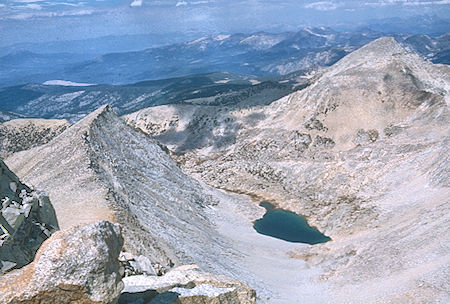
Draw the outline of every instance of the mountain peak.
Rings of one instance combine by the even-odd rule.
[[[115,113],[112,107],[108,104],[105,104],[101,106],[96,110],[86,116],[85,118],[89,118],[90,117],[94,118],[102,115],[108,113]]]
[[[109,104],[105,104],[100,107],[96,110],[86,116],[75,125],[81,128],[84,127],[90,127],[96,121],[101,117],[115,117],[119,118],[118,116],[113,109]]]
[[[361,48],[355,52],[372,52],[377,53],[381,55],[385,55],[389,54],[390,55],[398,53],[404,53],[405,49],[392,37],[381,37],[369,43]]]
[[[407,62],[411,60],[415,61],[420,60],[419,55],[409,52],[404,48],[392,37],[383,37],[375,40],[355,51],[349,54],[340,60],[328,70],[332,73],[330,74],[341,73],[343,70],[347,70],[358,66],[364,69],[367,67],[372,69],[377,67],[379,68],[384,65],[390,63],[395,58]]]
[[[324,127],[322,131],[336,144],[335,149],[347,150],[355,146],[353,139],[358,137],[359,130],[376,130],[380,135],[388,126],[403,123],[405,118],[418,114],[433,105],[439,106],[445,104],[444,98],[448,80],[449,71],[448,66],[436,66],[420,58],[417,54],[409,52],[391,37],[382,37],[346,56],[315,78],[309,87],[301,91],[292,93],[288,103],[283,98],[271,105],[271,111],[277,111],[281,114],[276,118],[279,125],[302,129],[309,123],[306,119],[317,119]]]

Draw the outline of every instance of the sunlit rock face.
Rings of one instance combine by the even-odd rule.
[[[124,282],[125,288],[119,300],[119,304],[130,304],[139,301],[162,303],[203,304],[203,303],[212,304],[218,303],[223,304],[252,304],[256,303],[256,295],[255,291],[244,283],[222,275],[215,275],[201,271],[197,265],[184,265],[173,269],[163,276],[150,276],[140,275],[124,278]]]
[[[121,291],[124,287],[120,273],[118,256],[123,244],[119,225],[104,221],[100,221],[91,224],[72,227],[55,233],[47,240],[43,244],[39,250],[33,263],[21,269],[15,270],[5,275],[0,277],[0,303],[17,304],[21,303],[38,304],[63,303],[105,304],[116,303]]]

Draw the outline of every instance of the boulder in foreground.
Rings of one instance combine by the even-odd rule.
[[[88,225],[71,227],[65,230],[56,232],[40,248],[33,263],[21,269],[15,270],[0,277],[0,303],[7,304],[43,304],[66,303],[88,304],[99,303],[116,303],[122,289],[123,285],[119,271],[119,263],[118,258],[123,242],[119,226],[106,221],[101,221]]]

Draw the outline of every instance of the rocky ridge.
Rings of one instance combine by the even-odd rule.
[[[217,203],[210,189],[184,174],[175,164],[168,154],[152,139],[143,133],[128,126],[113,111],[109,106],[104,106],[69,128],[47,144],[25,151],[16,153],[7,159],[8,164],[17,171],[20,176],[31,183],[48,190],[58,218],[63,228],[76,224],[88,223],[98,220],[110,220],[122,224],[126,250],[138,255],[144,255],[154,263],[169,268],[175,265],[198,263],[203,269],[217,271],[232,268],[231,263],[227,258],[220,259],[217,257],[231,255],[233,250],[229,244],[218,235],[206,215],[204,209]]]
[[[401,47],[393,38],[381,38],[348,55],[313,78],[309,87],[289,95],[269,105],[244,109],[221,110],[223,119],[216,125],[216,109],[170,106],[150,108],[124,117],[129,123],[154,136],[171,149],[173,155],[187,172],[212,186],[234,192],[247,194],[260,201],[265,200],[306,216],[310,222],[332,238],[333,242],[289,252],[291,257],[307,261],[312,267],[319,266],[325,271],[319,279],[332,283],[331,296],[334,302],[389,302],[406,299],[444,301],[450,291],[445,287],[448,251],[444,229],[448,230],[448,216],[449,178],[447,170],[449,156],[447,146],[449,141],[448,116],[450,69],[447,65],[433,65]],[[197,138],[213,139],[189,146],[190,140],[181,140],[195,122]],[[222,134],[227,134],[227,140],[219,144]],[[170,119],[162,119],[168,112]]]
[[[106,105],[75,124],[48,143],[28,150],[15,153],[6,160],[16,169],[23,178],[48,190],[62,228],[77,224],[85,224],[104,219],[109,219],[122,224],[126,255],[121,258],[124,274],[135,275],[140,273],[153,274],[163,274],[174,266],[196,263],[201,269],[214,275],[223,274],[245,282],[259,293],[259,297],[271,300],[280,293],[285,293],[280,286],[273,287],[265,281],[279,281],[266,273],[261,277],[253,272],[268,257],[260,252],[278,252],[281,244],[275,242],[268,245],[260,239],[258,247],[245,241],[236,246],[236,238],[225,233],[231,229],[219,231],[218,224],[235,222],[245,231],[238,236],[261,239],[250,225],[256,214],[263,213],[262,208],[251,205],[245,197],[245,205],[256,209],[250,217],[231,214],[224,215],[223,211],[228,212],[231,205],[241,204],[244,198],[232,196],[210,188],[182,173],[169,156],[165,147],[161,147],[147,135],[128,126]],[[256,264],[248,265],[248,261],[258,260]],[[278,264],[268,269],[276,269]]]

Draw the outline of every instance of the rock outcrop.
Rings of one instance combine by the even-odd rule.
[[[16,152],[26,150],[46,143],[61,133],[71,125],[65,120],[26,119],[15,119],[6,122],[0,123],[0,158],[5,158]]]
[[[134,303],[140,301],[146,303],[169,303],[192,304],[251,304],[256,303],[256,294],[254,290],[250,288],[245,284],[227,277],[214,275],[200,271],[196,265],[185,265],[173,269],[162,277],[146,276],[141,275],[124,278],[125,287],[119,300],[119,304]]]
[[[162,275],[162,270],[160,265],[158,264],[153,265],[150,260],[150,259],[145,256],[141,255],[137,256],[129,252],[122,252],[119,256],[119,260],[121,263],[124,270],[124,276],[140,275],[144,274],[145,275]]]
[[[101,221],[92,224],[74,227],[54,233],[40,248],[33,263],[21,269],[15,270],[0,277],[0,302],[6,304],[43,304],[66,303],[95,304],[104,303],[116,303],[123,286],[119,269],[118,256],[123,243],[119,226],[105,221]]]
[[[42,242],[48,238],[52,233],[58,229],[58,225],[54,209],[49,200],[48,196],[43,192],[34,190],[21,182],[15,174],[9,169],[0,158],[0,197],[1,201],[0,210],[0,273],[6,272],[14,268],[19,268],[31,262]]]

